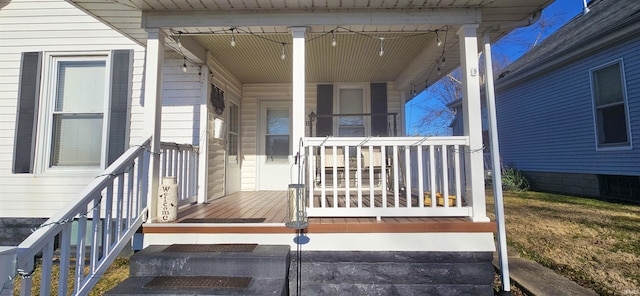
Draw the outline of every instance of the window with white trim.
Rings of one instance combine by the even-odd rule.
[[[361,114],[365,113],[365,102],[364,95],[365,97],[364,89],[359,87],[351,87],[347,88],[338,88],[338,103],[337,105],[338,109],[336,113],[342,115],[337,117],[338,132],[338,136],[345,137],[361,137],[366,134],[365,119],[363,115],[357,115],[343,116],[346,114]]]
[[[238,163],[239,137],[239,129],[240,125],[239,114],[239,106],[234,102],[230,101],[228,111],[229,116],[228,143],[228,148],[229,160]]]
[[[594,117],[597,148],[631,147],[630,132],[626,102],[626,93],[624,79],[623,65],[621,61],[617,61],[591,70],[592,91],[594,111]]]
[[[104,155],[105,139],[104,126],[106,126],[104,112],[107,108],[106,91],[107,79],[106,58],[98,58],[83,60],[60,58],[54,58],[55,76],[53,80],[53,103],[51,115],[51,140],[49,160],[49,167],[67,166],[102,166]]]

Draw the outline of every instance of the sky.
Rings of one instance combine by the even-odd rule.
[[[534,43],[536,39],[540,42],[574,17],[582,12],[583,8],[583,0],[557,0],[545,9],[539,22],[545,22],[549,25],[544,29],[540,31],[540,26],[532,26],[518,29],[513,31],[498,42],[492,46],[492,56],[504,56],[510,62],[515,61],[527,51],[530,45]],[[429,91],[423,91],[412,100],[406,104],[406,128],[407,135],[433,135],[438,133],[436,130],[420,128],[418,125],[419,121],[425,113],[424,109],[428,106],[447,108],[436,99],[430,96]],[[449,125],[443,121],[442,125]]]

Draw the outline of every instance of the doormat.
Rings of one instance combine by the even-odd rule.
[[[201,288],[247,288],[252,279],[251,277],[232,277],[210,276],[160,276],[156,277],[148,283],[144,285],[144,288],[167,288],[178,289]]]
[[[264,222],[266,218],[191,218],[183,220],[179,223],[260,223]]]
[[[161,252],[253,252],[256,248],[258,244],[172,244]]]

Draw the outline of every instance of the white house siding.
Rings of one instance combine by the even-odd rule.
[[[209,200],[221,197],[225,195],[225,164],[226,156],[225,143],[223,139],[217,139],[213,137],[213,122],[215,118],[223,119],[226,123],[226,118],[222,115],[216,114],[210,106],[207,117],[209,129],[208,140],[208,151],[207,172],[208,176],[207,189],[207,197]],[[207,62],[208,69],[211,73],[210,82],[225,92],[225,102],[227,109],[229,105],[228,99],[231,95],[235,98],[240,98],[242,94],[240,90],[241,86],[240,82],[210,56],[208,57]],[[206,99],[209,107],[210,105],[209,99],[211,88],[209,85]],[[239,128],[244,129],[248,124],[241,120]],[[241,101],[237,100],[240,105],[240,110],[244,109]],[[202,75],[207,75],[210,73],[205,73]],[[240,162],[241,166],[244,163]],[[241,147],[243,143],[241,140]]]
[[[199,75],[199,67],[188,67],[186,72],[182,72],[183,58],[173,53],[166,53],[165,58],[163,72],[162,108],[161,139],[164,142],[172,142],[184,144],[199,145],[200,138],[202,133],[200,122],[200,116],[201,112],[206,112],[207,102],[204,90],[207,86],[203,75]]]
[[[244,84],[242,90],[243,95],[242,99],[241,116],[241,138],[243,158],[241,176],[241,190],[246,191],[256,190],[257,186],[257,160],[256,156],[258,147],[257,143],[258,139],[257,125],[259,102],[265,100],[291,100],[292,94],[292,84]],[[387,96],[388,112],[397,112],[398,116],[397,121],[399,134],[405,129],[402,123],[404,120],[401,116],[401,111],[402,105],[399,91],[393,90],[392,84],[388,84]],[[317,83],[307,83],[305,91],[305,120],[308,120],[307,115],[312,111],[316,113]],[[309,137],[309,126],[305,127],[305,135]]]
[[[0,7],[0,189],[0,217],[48,217],[61,207],[87,184],[100,172],[70,172],[23,174],[11,174],[17,105],[17,98],[21,53],[37,51],[48,52],[107,51],[117,49],[131,49],[135,51],[134,58],[132,112],[132,123],[131,136],[137,141],[140,137],[143,126],[139,123],[142,119],[140,100],[144,59],[144,48],[62,0],[0,0]],[[43,64],[49,62],[44,59]]]
[[[627,175],[640,175],[640,88],[640,37],[636,36],[623,42],[553,69],[539,76],[525,79],[523,83],[497,89],[497,108],[502,162],[507,165],[512,164],[523,171],[592,174]],[[596,151],[595,133],[589,70],[622,58],[626,80],[628,107],[633,145],[632,149],[609,151]]]

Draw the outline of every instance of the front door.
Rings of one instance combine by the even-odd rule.
[[[293,154],[291,151],[291,139],[290,135],[291,131],[291,103],[288,101],[262,101],[260,105],[258,151],[258,190],[286,190],[289,183],[293,183],[291,178],[292,174],[292,168],[289,155]],[[293,176],[297,176],[297,172],[293,172]]]

